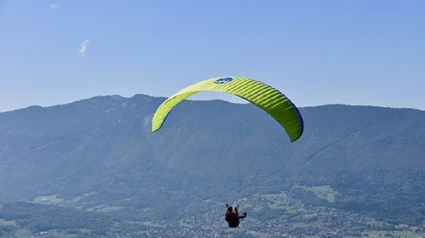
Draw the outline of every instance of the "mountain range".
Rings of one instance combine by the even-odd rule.
[[[161,129],[155,133],[151,133],[151,118],[156,109],[166,98],[136,95],[129,98],[118,96],[99,96],[67,104],[48,107],[33,106],[0,114],[0,198],[1,202],[18,201],[30,201],[63,206],[90,211],[106,212],[139,219],[178,219],[198,208],[202,202],[208,201],[219,206],[249,198],[254,194],[286,192],[310,204],[366,214],[390,222],[402,222],[410,224],[422,224],[425,220],[425,111],[403,108],[388,108],[373,106],[329,105],[299,108],[305,123],[304,134],[298,141],[291,143],[285,132],[268,114],[251,104],[236,104],[221,100],[199,101],[186,100],[174,108]],[[303,189],[327,185],[332,191],[333,200],[323,199],[310,189]]]

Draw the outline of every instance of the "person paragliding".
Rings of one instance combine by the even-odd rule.
[[[304,129],[304,122],[301,113],[292,101],[279,91],[271,86],[256,80],[244,77],[230,76],[225,77],[217,77],[203,80],[188,86],[169,97],[159,105],[152,118],[152,132],[159,130],[163,125],[171,110],[184,100],[192,95],[202,92],[210,91],[226,93],[237,96],[255,105],[271,116],[286,132],[291,142],[295,142],[302,136]],[[226,204],[227,208],[225,214],[225,219],[232,228],[238,227],[241,219],[244,219],[247,215],[246,211],[239,217],[238,206],[234,209]]]
[[[240,217],[238,211],[239,206],[235,207],[235,211],[233,211],[233,208],[227,204],[226,205],[225,220],[228,222],[228,226],[231,228],[237,228],[239,225],[241,220],[245,218],[246,218],[247,214],[245,211]]]

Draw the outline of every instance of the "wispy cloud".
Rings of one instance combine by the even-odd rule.
[[[50,9],[54,10],[55,9],[59,7],[57,4],[50,4]]]
[[[79,50],[79,51],[81,54],[85,54],[85,53],[87,49],[88,45],[90,42],[89,40],[84,40],[81,44]]]

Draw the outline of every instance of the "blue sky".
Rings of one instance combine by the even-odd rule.
[[[297,106],[306,106],[339,103],[425,109],[425,1],[415,0],[398,1],[370,0],[343,1],[227,0],[204,1],[172,0],[131,1],[69,0],[35,1],[21,0],[0,0],[0,112],[35,105],[46,106],[70,102],[99,95],[120,95],[128,97],[141,93],[157,96],[167,96],[192,83],[215,76],[234,75],[250,77],[272,85],[288,96]],[[193,99],[208,99],[214,97],[231,100],[236,98],[205,93]],[[88,40],[85,51],[80,52],[81,43]]]

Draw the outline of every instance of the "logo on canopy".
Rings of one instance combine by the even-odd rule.
[[[229,82],[233,80],[231,77],[225,77],[227,78],[222,78],[218,79],[213,83],[217,84],[223,84]]]

